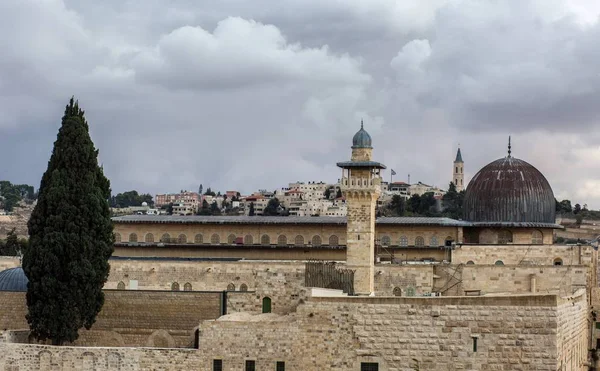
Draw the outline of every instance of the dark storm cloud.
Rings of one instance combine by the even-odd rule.
[[[590,15],[599,13],[593,2],[552,0],[506,1],[316,1],[227,0],[201,5],[191,0],[170,1],[8,0],[0,3],[0,92],[0,154],[4,160],[0,177],[37,185],[46,165],[65,102],[75,93],[87,113],[91,132],[115,192],[134,189],[150,193],[197,189],[199,182],[221,190],[237,189],[247,193],[259,188],[273,189],[295,180],[335,180],[340,176],[334,162],[349,158],[349,142],[362,118],[374,139],[375,157],[396,170],[399,178],[445,186],[450,178],[451,162],[460,141],[469,176],[480,167],[505,154],[507,134],[514,134],[515,152],[545,172],[556,193],[600,208],[600,177],[600,154],[595,139],[598,94],[599,26]]]

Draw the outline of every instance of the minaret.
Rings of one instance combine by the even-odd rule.
[[[453,168],[453,182],[456,188],[457,192],[464,190],[464,164],[461,153],[460,146],[457,151],[456,157],[454,161]]]
[[[380,171],[386,167],[382,164],[372,161],[372,141],[370,136],[364,129],[361,120],[361,129],[354,135],[353,140],[351,161],[337,163],[338,167],[342,168],[341,188],[347,204],[347,244],[346,260],[348,268],[354,270],[354,290],[357,295],[371,295],[374,291],[374,268],[376,203],[381,191],[381,178]]]

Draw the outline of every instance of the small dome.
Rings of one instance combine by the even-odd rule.
[[[361,127],[359,131],[354,135],[352,148],[372,148],[372,140],[370,135],[364,130],[363,126],[363,122],[361,120]]]
[[[13,291],[26,292],[27,290],[28,279],[25,274],[21,266],[16,268],[11,268],[0,272],[0,291]]]
[[[555,223],[555,199],[551,188],[547,180],[541,172],[527,162],[510,156],[510,151],[508,156],[492,162],[481,169],[472,179],[467,187],[463,205],[464,219],[474,222],[528,222]]]
[[[148,206],[148,203],[144,201],[143,203],[142,201],[142,207],[144,207]]]

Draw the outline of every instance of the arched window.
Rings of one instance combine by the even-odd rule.
[[[317,235],[314,235],[312,239],[312,245],[315,246],[321,246],[322,242],[321,237]]]
[[[252,245],[253,243],[253,237],[250,235],[246,235],[244,238],[244,244],[247,245]]]
[[[503,266],[504,264],[502,260],[498,260],[493,264],[499,266]]]
[[[415,246],[418,247],[424,247],[424,238],[421,236],[419,236],[415,238]]]
[[[192,291],[192,287],[191,283],[188,282],[184,284],[184,291]]]
[[[182,244],[187,243],[187,236],[184,234],[180,234],[178,237],[178,243]]]
[[[203,242],[203,235],[201,234],[196,234],[194,240],[195,243],[198,244],[202,244]]]
[[[396,296],[402,296],[402,290],[398,287],[394,287],[393,291],[393,295]]]
[[[439,246],[438,239],[436,236],[432,236],[430,240],[430,242],[429,246],[432,247],[437,247]]]
[[[242,284],[241,286],[240,284],[240,291],[244,292],[247,291],[248,291],[248,286],[246,284]]]
[[[220,238],[218,234],[212,234],[211,239],[211,244],[220,244]]]
[[[543,244],[543,234],[542,232],[538,230],[534,230],[532,233],[532,244]]]
[[[277,244],[280,246],[284,246],[287,245],[287,237],[285,235],[282,235],[278,236]]]
[[[138,237],[136,233],[131,233],[129,236],[129,242],[138,242]]]
[[[266,235],[262,235],[261,240],[261,245],[270,245],[270,238],[269,236],[265,234]]]
[[[339,239],[337,235],[333,235],[329,237],[329,245],[332,246],[339,246]]]
[[[120,243],[121,241],[121,234],[119,233],[115,233],[114,235],[115,241],[116,243]]]
[[[508,230],[501,230],[498,234],[498,244],[505,244],[512,243],[513,241],[513,239],[512,232]]]
[[[563,264],[563,260],[560,258],[555,258],[553,262],[553,265],[558,266],[562,266]]]
[[[303,246],[304,244],[304,237],[301,235],[297,235],[295,238],[295,245],[298,246]]]
[[[408,240],[407,236],[404,236],[404,235],[400,237],[399,242],[399,246],[405,247],[408,246]]]
[[[125,288],[125,283],[122,281],[120,281],[117,286],[117,290],[125,290],[126,286]]]
[[[384,246],[390,246],[391,242],[391,240],[389,236],[385,235],[381,237],[381,245]]]
[[[232,283],[230,283],[227,287],[227,291],[235,291],[235,285]]]
[[[160,241],[164,243],[170,243],[170,234],[166,233],[164,234],[163,234]]]
[[[236,236],[234,234],[230,234],[228,237],[228,244],[235,244]]]
[[[448,235],[445,239],[445,246],[451,246],[453,241],[454,241],[453,237],[449,236]]]
[[[173,282],[171,286],[171,290],[174,291],[179,291],[180,289],[179,283],[177,282]]]
[[[154,241],[154,237],[152,233],[147,233],[145,236],[145,242],[148,243],[153,243]]]
[[[262,301],[262,313],[271,313],[271,299],[268,297],[264,297]]]
[[[474,262],[471,260],[470,260],[465,264],[470,265],[474,265]]]

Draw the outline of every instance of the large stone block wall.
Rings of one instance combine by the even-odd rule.
[[[375,296],[407,296],[407,294],[413,294],[418,296],[430,293],[433,291],[434,270],[433,265],[375,265]]]
[[[585,297],[585,291],[581,290],[578,294],[565,299],[560,300],[557,310],[557,341],[556,345],[557,349],[557,361],[560,369],[583,371],[588,369],[586,363],[588,360],[588,349],[595,347],[595,343],[592,345],[590,341],[591,334],[590,332],[591,322],[588,322],[588,306]]]
[[[487,245],[459,245],[452,252],[452,264],[465,264],[469,262],[476,264],[494,264],[498,261],[502,261],[505,265],[553,265],[556,259],[560,259],[563,265],[593,265],[597,264],[597,253],[590,245],[503,245],[499,246]]]
[[[571,295],[579,289],[585,289],[589,278],[589,271],[587,266],[543,266],[539,267],[525,266],[466,265],[462,268],[462,282],[460,287],[464,291],[470,291],[481,290],[481,294],[498,293],[528,293],[534,291],[540,293],[554,293],[564,296]]]
[[[67,371],[128,371],[151,370],[202,370],[197,366],[201,364],[203,357],[196,349],[163,349],[141,348],[99,348],[37,345],[23,344],[9,344],[0,342],[0,370],[11,371],[36,370],[43,371],[52,371],[56,370]]]
[[[28,326],[25,316],[27,309],[26,301],[24,292],[0,292],[0,331],[15,329],[26,329]]]
[[[207,292],[135,291],[109,291],[105,292],[105,303],[90,331],[81,330],[79,339],[75,343],[76,345],[97,346],[130,346],[169,347],[189,347],[193,345],[193,338],[195,329],[201,320],[218,318],[222,314],[221,301],[221,293]],[[18,330],[29,328],[24,316],[27,312],[25,292],[0,292],[0,330]]]
[[[578,363],[588,355],[574,352],[584,341],[572,336],[573,342],[559,350],[559,339],[562,333],[573,334],[588,323],[581,308],[585,307],[585,294],[580,294],[565,301],[554,295],[434,298],[312,298],[298,307],[296,313],[276,319],[260,316],[250,319],[227,317],[201,324],[200,351],[215,358],[224,359],[224,370],[239,370],[245,359],[253,359],[265,369],[273,368],[276,361],[285,361],[292,369],[315,370],[359,370],[361,362],[378,362],[382,370],[413,370],[416,362],[421,370],[557,370],[565,349],[576,356]],[[575,303],[577,316],[565,306],[565,302]],[[565,370],[584,370],[580,366]]]

